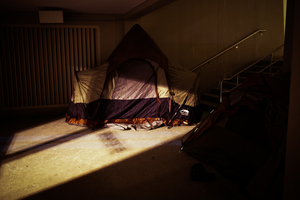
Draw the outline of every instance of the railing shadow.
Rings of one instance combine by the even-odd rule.
[[[92,132],[92,130],[88,128],[85,128],[87,129],[77,131],[51,140],[32,146],[16,152],[11,154],[1,156],[1,164],[3,164],[19,159],[28,155],[36,153],[53,147],[64,143],[81,137],[86,135],[87,134]]]

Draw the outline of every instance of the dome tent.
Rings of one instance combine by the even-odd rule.
[[[198,74],[189,71],[183,68],[171,64],[159,48],[146,32],[138,25],[134,25],[117,46],[108,59],[106,63],[98,67],[88,70],[75,72],[75,79],[73,83],[73,92],[68,111],[66,114],[66,122],[72,124],[85,125],[91,127],[96,127],[117,125],[120,129],[127,129],[131,128],[137,130],[152,129],[164,124],[169,126],[194,123],[200,120],[201,114],[198,105],[198,97],[197,92],[199,85]]]

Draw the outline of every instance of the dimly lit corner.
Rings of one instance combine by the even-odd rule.
[[[0,199],[117,199],[296,199],[299,176],[299,134],[298,122],[300,110],[298,105],[299,97],[299,51],[300,3],[295,0],[256,0],[234,1],[174,0],[84,1],[78,0],[20,1],[0,0],[0,89],[1,135]],[[145,33],[141,43],[135,35],[124,46],[122,42],[135,27],[140,32]],[[190,179],[192,166],[201,166],[199,178]],[[208,174],[214,178],[208,181],[203,176]],[[120,90],[113,92],[116,85]]]

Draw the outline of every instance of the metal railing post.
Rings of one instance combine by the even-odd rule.
[[[222,103],[223,93],[223,81],[221,81],[220,86],[220,103]]]
[[[271,66],[272,63],[274,58],[274,54],[273,51],[270,55],[270,63],[271,67],[270,65],[269,72],[270,77],[272,74],[272,64]]]

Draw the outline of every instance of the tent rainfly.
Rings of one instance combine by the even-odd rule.
[[[106,126],[110,127],[113,126],[122,129],[149,130],[163,125],[170,126],[185,124],[191,124],[199,121],[203,112],[198,107],[198,92],[199,83],[198,74],[189,71],[179,66],[171,64],[159,48],[146,32],[138,25],[134,25],[117,46],[110,56],[107,62],[100,66],[87,70],[75,72],[75,79],[73,82],[73,92],[68,111],[66,114],[66,123],[88,126],[94,128]]]

